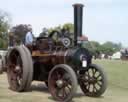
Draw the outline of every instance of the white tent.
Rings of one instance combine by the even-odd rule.
[[[121,52],[117,52],[112,55],[112,59],[120,59],[121,57]]]

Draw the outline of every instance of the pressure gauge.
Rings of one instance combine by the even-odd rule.
[[[67,37],[66,37],[62,39],[62,42],[65,47],[69,47],[71,44],[71,40]]]

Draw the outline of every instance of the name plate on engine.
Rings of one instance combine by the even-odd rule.
[[[82,67],[87,67],[87,62],[88,61],[84,60],[82,62]]]

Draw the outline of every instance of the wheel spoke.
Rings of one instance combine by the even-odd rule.
[[[84,82],[84,85],[89,85],[89,83],[88,82]]]
[[[90,84],[88,84],[88,90],[90,90]]]
[[[101,75],[97,70],[94,77],[98,79]]]
[[[67,95],[65,87],[63,89],[63,94],[64,96],[62,97],[66,97]]]
[[[88,80],[86,79],[81,79],[81,82],[84,83],[88,83]]]
[[[93,92],[97,92],[97,89],[94,83],[93,85]]]
[[[101,85],[98,81],[97,84],[97,85],[101,87],[102,86],[102,82]]]
[[[60,89],[58,88],[56,88],[55,92],[57,97],[61,97],[60,94]]]
[[[88,71],[88,76],[91,77],[92,77],[92,70],[90,68]]]
[[[93,71],[93,75],[95,75],[96,71],[96,69],[92,69]]]
[[[62,97],[65,97],[65,91],[63,87],[62,90]]]
[[[85,78],[89,79],[90,77],[89,72],[85,72]]]
[[[66,86],[68,88],[69,92],[71,92],[71,88],[73,88],[68,86],[70,85]]]

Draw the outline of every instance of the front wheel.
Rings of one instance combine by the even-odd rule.
[[[87,70],[85,71],[80,72],[81,76],[79,80],[80,87],[84,93],[85,95],[93,97],[98,97],[102,95],[105,91],[107,87],[107,80],[106,75],[102,68],[99,66],[95,64],[91,64]]]
[[[55,100],[59,101],[60,102],[67,102],[71,101],[72,98],[76,92],[77,86],[77,80],[75,72],[72,69],[72,68],[67,65],[63,64],[59,64],[61,65],[56,65],[50,72],[50,74],[48,80],[48,85],[50,93],[51,93]]]

